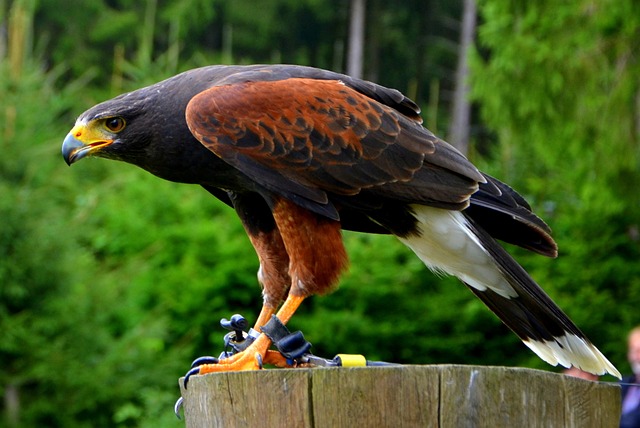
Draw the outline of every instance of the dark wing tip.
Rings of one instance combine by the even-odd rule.
[[[551,230],[547,224],[532,211],[530,206],[525,199],[509,186],[490,176],[483,174],[488,182],[480,184],[479,190],[471,196],[471,204],[464,212],[494,238],[510,243],[549,257],[555,258],[558,254],[558,247],[551,235]],[[499,189],[499,194],[495,193],[495,189]]]

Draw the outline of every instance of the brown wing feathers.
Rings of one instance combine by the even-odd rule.
[[[224,79],[235,83],[212,87],[195,96],[187,106],[186,119],[191,131],[210,150],[266,188],[288,198],[305,207],[335,220],[341,218],[331,201],[355,195],[366,205],[370,205],[371,198],[382,198],[403,203],[422,203],[440,208],[461,210],[497,238],[549,256],[556,255],[556,247],[545,224],[532,212],[526,201],[505,184],[481,173],[456,150],[421,126],[416,118],[420,109],[399,92],[343,76],[345,81],[297,77],[275,80],[282,70],[274,69],[266,81],[245,81],[247,72]],[[313,74],[319,71],[296,67],[293,72],[287,68],[287,74]],[[336,77],[322,71],[318,78]],[[257,70],[248,74],[255,77]]]
[[[412,120],[337,81],[321,81],[309,79],[289,79],[284,81],[250,82],[214,87],[194,97],[188,106],[186,116],[190,129],[202,143],[223,159],[273,190],[326,204],[322,192],[354,196],[364,189],[374,189],[376,193],[415,202],[436,202],[450,208],[463,208],[468,198],[477,188],[477,181],[484,181],[484,177],[458,152]],[[434,170],[441,183],[431,180]],[[416,179],[416,173],[425,180]],[[444,183],[446,192],[440,188]]]

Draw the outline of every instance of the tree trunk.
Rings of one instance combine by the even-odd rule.
[[[5,386],[4,397],[4,403],[6,422],[8,427],[19,427],[20,411],[20,398],[19,389],[17,385],[11,383]]]
[[[473,41],[476,23],[476,6],[474,0],[464,0],[464,5],[457,71],[453,105],[452,110],[452,119],[448,138],[449,142],[466,155],[468,150],[470,135],[470,120],[471,104],[469,100],[469,86],[467,81],[469,73],[468,54]]]
[[[374,29],[382,28],[381,15],[382,15],[381,4],[381,0],[370,0],[367,9],[368,14],[366,18],[369,26],[375,30],[369,32],[366,38],[366,47],[367,69],[364,77],[368,80],[375,82],[379,81],[380,73],[380,48],[381,32]]]
[[[351,0],[350,24],[349,33],[349,45],[347,63],[347,74],[357,78],[362,78],[363,74],[363,64],[365,17],[365,11],[366,9],[365,0]]]

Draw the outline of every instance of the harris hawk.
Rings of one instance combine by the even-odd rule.
[[[251,66],[210,66],[187,71],[158,83],[99,104],[82,113],[63,142],[62,153],[68,165],[92,155],[132,163],[168,181],[197,184],[236,210],[260,261],[258,279],[263,291],[263,306],[254,328],[258,331],[274,314],[285,325],[306,297],[332,291],[347,266],[347,257],[340,230],[393,234],[433,271],[455,275],[542,359],[551,365],[574,366],[591,373],[621,376],[615,368],[495,239],[501,240],[553,258],[558,252],[548,226],[533,213],[528,203],[509,186],[480,171],[457,150],[422,126],[419,107],[401,92],[349,76],[315,68],[289,65],[255,65]],[[259,368],[256,356],[266,357],[272,342],[262,333],[247,349],[218,363],[201,365],[198,373]]]

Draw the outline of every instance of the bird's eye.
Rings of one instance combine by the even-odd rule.
[[[119,117],[112,117],[114,118],[109,118],[105,120],[104,124],[107,129],[112,132],[116,133],[121,131],[125,126],[125,121],[123,118]]]

